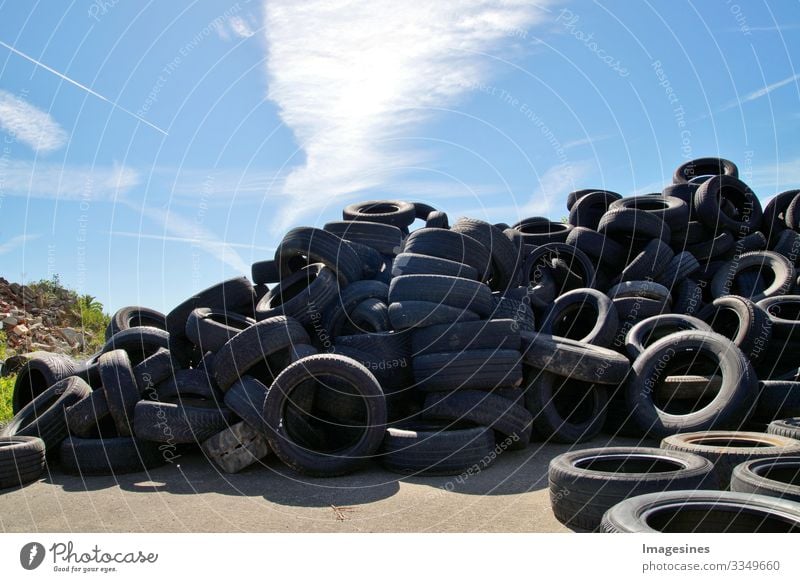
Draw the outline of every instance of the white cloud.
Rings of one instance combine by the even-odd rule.
[[[300,3],[290,0],[270,0],[265,6],[268,53],[269,98],[277,102],[281,118],[294,133],[306,157],[304,165],[289,173],[283,189],[290,202],[283,208],[281,218],[283,224],[342,195],[384,186],[404,169],[419,161],[419,154],[399,148],[393,138],[406,135],[411,128],[429,116],[428,108],[446,106],[487,77],[487,68],[481,54],[515,42],[515,32],[540,22],[545,12],[525,0],[510,0],[500,3],[489,0],[461,0],[445,3],[399,3],[388,0],[313,1]],[[295,203],[302,195],[302,204]]]
[[[588,161],[578,161],[554,166],[546,170],[540,177],[528,202],[523,204],[520,209],[520,218],[536,215],[550,216],[553,220],[559,219],[553,212],[565,212],[566,205],[564,201],[569,192],[585,187],[585,179],[589,176],[594,165]]]
[[[238,273],[245,274],[250,273],[250,267],[242,258],[231,243],[220,239],[210,230],[201,224],[201,221],[187,219],[173,212],[166,212],[160,208],[141,207],[131,202],[125,202],[128,206],[134,209],[163,228],[166,240],[170,238],[190,243],[201,249],[221,262],[229,266]]]
[[[6,254],[25,244],[27,242],[38,238],[42,235],[36,234],[25,234],[16,236],[3,243],[0,243],[0,255]]]
[[[769,85],[763,88],[749,94],[741,101],[746,102],[755,100],[765,96],[777,89],[796,81],[800,78],[800,74],[796,74],[787,78]]]
[[[248,38],[253,36],[254,32],[248,22],[243,18],[239,16],[232,16],[228,22],[229,27],[235,35],[241,38]]]
[[[13,136],[36,151],[45,153],[59,149],[66,143],[68,136],[59,124],[46,112],[41,110],[22,99],[6,91],[0,90],[0,129]]]
[[[128,191],[140,183],[139,173],[130,167],[118,164],[111,166],[75,166],[15,161],[0,169],[0,194],[23,197],[53,199],[65,201],[79,201],[83,200],[100,201],[114,200],[122,196]]]
[[[120,237],[147,240],[154,240],[164,242],[174,242],[190,244],[196,244],[200,243],[202,239],[191,237],[174,236],[159,234],[151,234],[128,231],[113,231],[107,234]],[[274,252],[277,248],[249,244],[245,243],[237,243],[218,241],[206,241],[209,245],[226,246],[233,248],[241,248],[251,250]]]

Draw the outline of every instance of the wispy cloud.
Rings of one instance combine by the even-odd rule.
[[[253,36],[254,32],[250,23],[244,18],[240,16],[233,16],[228,20],[228,25],[235,35],[241,38],[248,38]]]
[[[610,139],[614,137],[614,134],[601,134],[603,135],[591,136],[586,136],[586,137],[570,141],[563,144],[562,147],[566,150],[589,145]]]
[[[52,117],[49,113],[39,109],[25,100],[18,97],[6,91],[0,90],[0,128],[36,151],[45,153],[59,149],[66,143],[68,136],[64,130]]]
[[[541,21],[545,11],[525,0],[509,0],[499,3],[488,0],[461,0],[445,3],[398,3],[391,0],[312,1],[300,3],[290,0],[270,0],[265,6],[268,53],[269,98],[277,102],[281,118],[294,133],[305,154],[305,163],[288,175],[283,190],[291,202],[283,207],[280,217],[283,224],[340,196],[385,185],[420,158],[419,153],[403,149],[392,138],[402,136],[428,116],[429,108],[446,106],[488,76],[486,64],[479,54],[498,49],[515,41],[509,30],[523,30]],[[295,203],[301,195],[303,204]]]
[[[175,242],[195,245],[201,242],[203,239],[188,237],[174,236],[159,234],[151,234],[128,231],[112,231],[105,233],[116,237],[131,238],[145,240],[155,240],[165,242]],[[275,252],[275,247],[268,247],[243,243],[237,243],[218,241],[205,241],[211,244],[215,244],[221,247],[226,246],[233,248],[240,248],[252,250],[267,251]]]
[[[190,220],[178,215],[175,211],[167,212],[161,208],[152,208],[140,206],[130,202],[125,202],[128,206],[163,228],[165,237],[170,237],[177,241],[188,242],[212,256],[238,273],[249,274],[250,268],[235,249],[233,244],[221,239],[198,220]]]
[[[763,97],[778,89],[797,81],[800,79],[800,73],[799,73],[766,86],[750,93],[741,98],[729,102],[719,110],[720,112],[729,110],[745,103],[754,101]],[[705,115],[701,117],[708,117]]]
[[[138,185],[140,181],[139,173],[130,167],[118,164],[111,166],[75,166],[17,161],[8,164],[3,170],[2,192],[7,195],[33,198],[56,199],[63,201],[108,201],[123,197],[130,189]]]
[[[25,234],[16,236],[0,244],[0,255],[6,254],[25,244],[26,242],[37,239],[42,235],[36,234]]]
[[[566,164],[560,164],[547,169],[540,177],[529,200],[523,203],[520,209],[522,214],[521,218],[532,215],[552,216],[554,210],[560,210],[565,208],[564,200],[569,192],[586,186],[585,179],[589,176],[594,165],[588,161],[579,161]]]

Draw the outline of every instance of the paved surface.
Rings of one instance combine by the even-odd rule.
[[[220,474],[200,452],[184,455],[174,463],[145,473],[83,479],[55,472],[23,488],[0,492],[0,530],[8,532],[439,532],[569,532],[551,514],[547,488],[547,466],[551,458],[575,446],[534,443],[524,451],[506,452],[490,467],[461,481],[454,477],[401,477],[376,466],[349,476],[332,479],[303,479],[285,469],[274,457],[234,475]],[[641,444],[636,440],[602,437],[580,447]]]

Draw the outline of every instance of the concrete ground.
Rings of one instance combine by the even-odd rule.
[[[0,531],[11,532],[570,532],[555,519],[550,509],[547,485],[547,469],[550,459],[576,446],[534,443],[524,451],[506,451],[490,467],[459,482],[456,477],[402,477],[374,466],[349,476],[330,479],[302,478],[282,466],[274,457],[234,475],[221,474],[199,451],[183,456],[174,463],[143,473],[113,477],[73,477],[55,470],[37,482],[15,490],[0,491]],[[600,437],[579,447],[643,445],[638,439]]]

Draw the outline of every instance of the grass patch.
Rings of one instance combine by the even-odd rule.
[[[12,398],[16,375],[13,376],[0,378],[0,424],[3,424],[13,416],[12,409]],[[0,331],[0,360],[6,359],[6,350],[7,346],[6,339],[6,335],[4,331]]]

